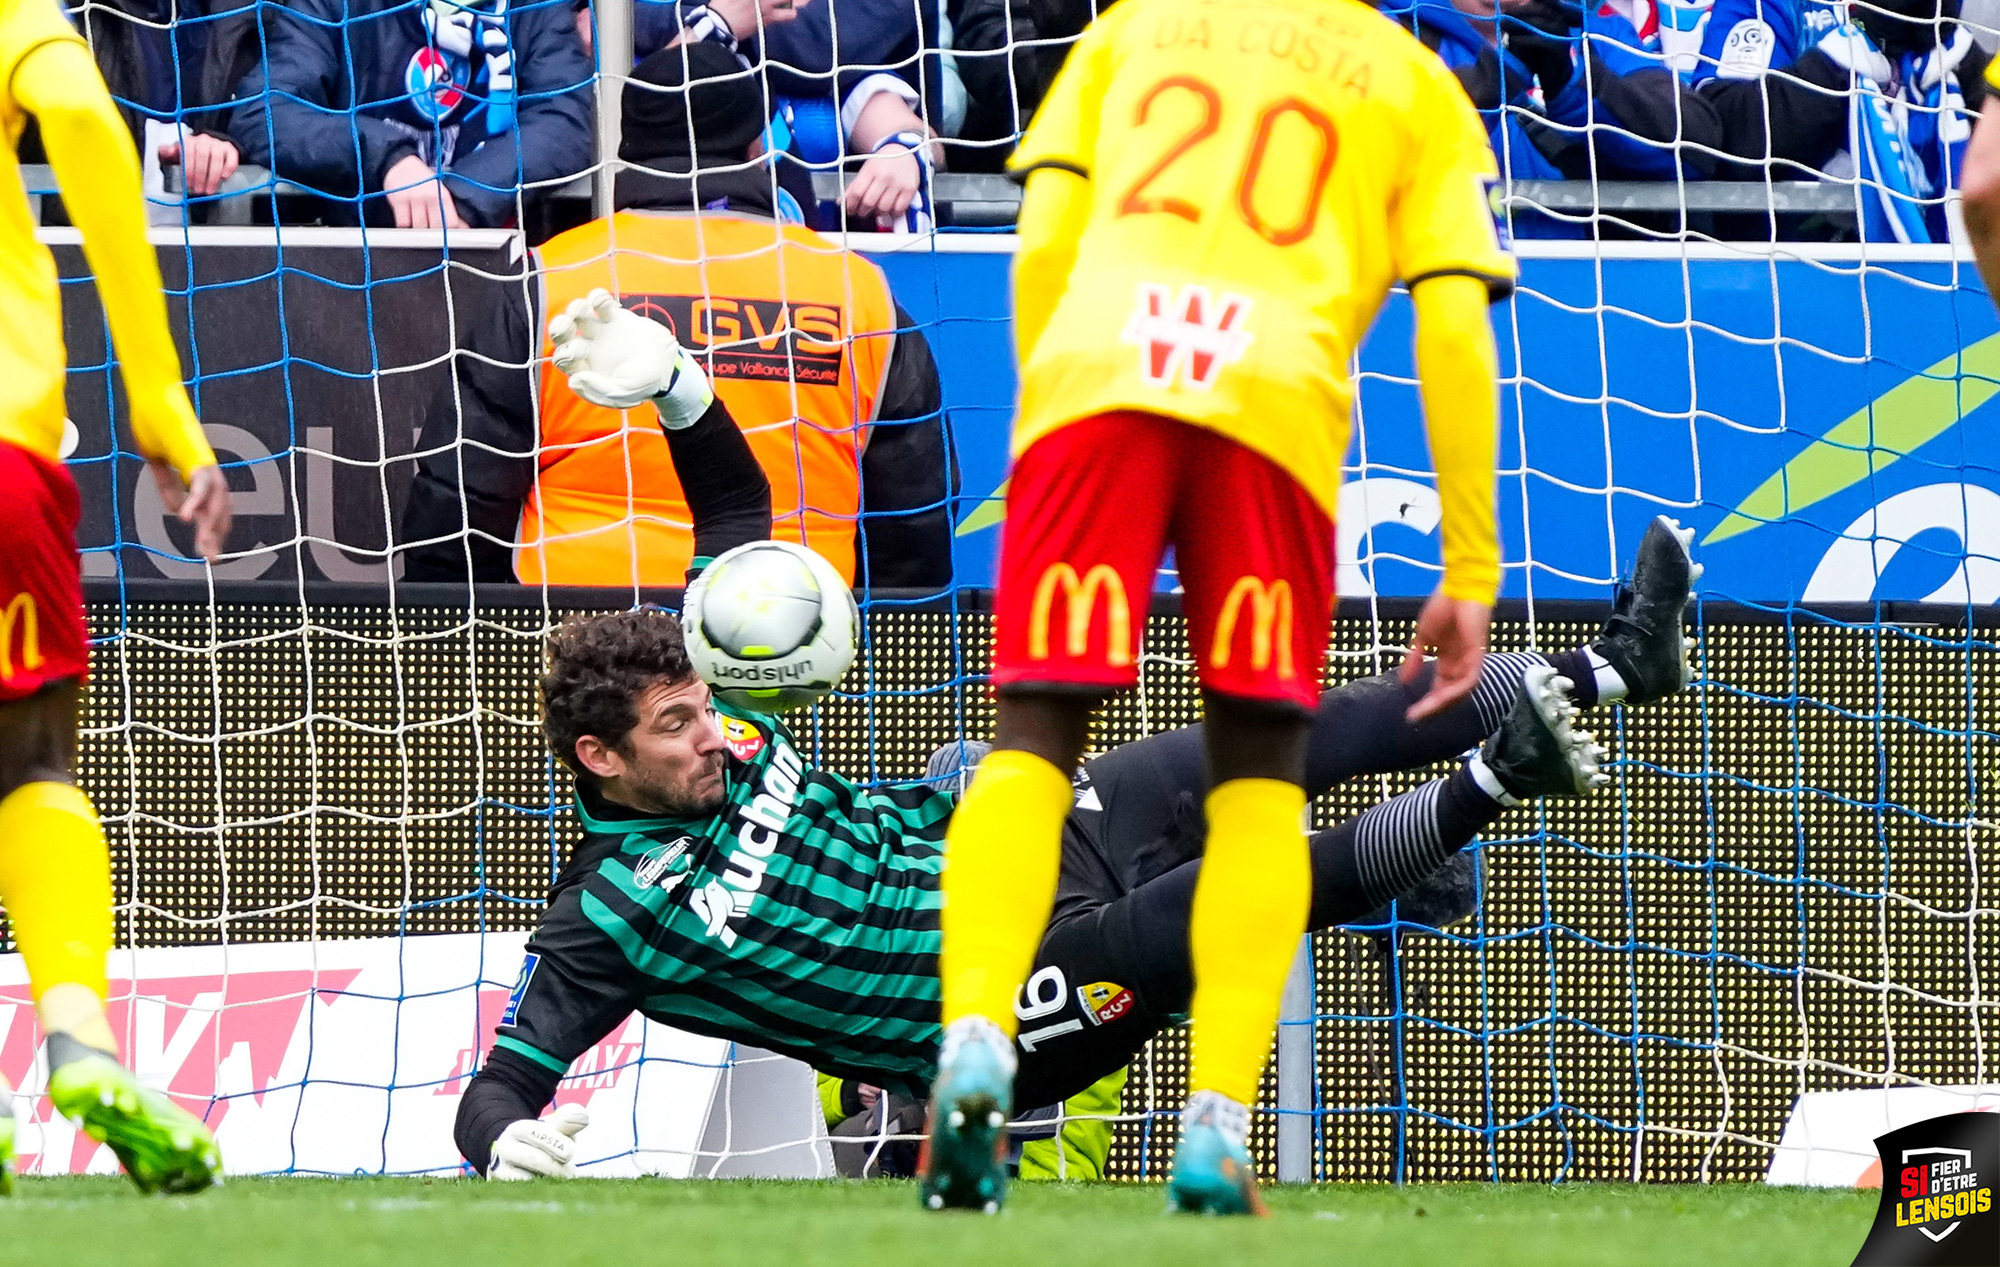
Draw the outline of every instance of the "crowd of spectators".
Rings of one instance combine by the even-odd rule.
[[[2000,14],[1960,10],[1998,0],[1378,0],[1383,11],[1443,57],[1487,118],[1503,171],[1514,179],[1589,181],[1860,180],[1860,231],[1878,238],[1936,241],[1950,232],[1945,210]],[[76,12],[146,147],[198,201],[218,194],[241,165],[325,196],[309,210],[320,221],[425,227],[505,225],[594,165],[594,18],[587,0],[97,0]],[[766,153],[788,217],[817,228],[923,229],[933,224],[932,178],[938,171],[997,172],[1076,38],[1107,0],[634,0],[635,59],[689,40],[720,45],[758,82]],[[816,200],[810,171],[846,169],[843,203]],[[1517,232],[1583,231],[1530,216]]]

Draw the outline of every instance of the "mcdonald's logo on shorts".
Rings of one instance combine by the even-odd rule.
[[[1042,661],[1050,657],[1051,624],[1058,588],[1062,594],[1063,646],[1066,657],[1077,660],[1086,656],[1090,629],[1101,592],[1106,600],[1105,664],[1120,668],[1133,663],[1131,610],[1127,592],[1117,571],[1102,563],[1091,567],[1081,577],[1071,563],[1059,562],[1048,566],[1037,585],[1031,610],[1029,637],[1029,658]]]
[[[1253,671],[1263,673],[1275,663],[1278,678],[1289,681],[1297,676],[1293,655],[1294,633],[1294,603],[1290,583],[1283,579],[1267,583],[1262,578],[1247,575],[1238,579],[1227,595],[1217,621],[1209,662],[1214,668],[1228,667],[1232,656],[1238,624],[1247,602],[1251,612],[1250,666]]]
[[[14,651],[16,643],[15,631],[18,623],[21,630],[20,644],[21,652],[20,667],[22,671],[32,672],[40,668],[45,661],[40,649],[37,607],[33,596],[25,592],[18,594],[0,609],[0,679],[12,678],[16,673]]]

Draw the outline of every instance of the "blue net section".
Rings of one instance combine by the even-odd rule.
[[[722,37],[709,10],[644,0],[616,14],[560,1],[148,5],[128,0],[75,11],[139,143],[171,309],[197,404],[238,499],[227,558],[204,566],[134,451],[89,269],[31,137],[22,162],[63,281],[71,434],[94,661],[81,778],[105,817],[118,877],[113,1018],[138,1069],[216,1123],[232,1170],[286,1173],[451,1172],[456,1103],[534,968],[520,953],[577,836],[568,775],[547,756],[534,692],[549,632],[568,615],[677,601],[695,533],[657,429],[579,410],[548,377],[543,329],[557,307],[601,284],[698,352],[770,479],[778,535],[812,544],[862,584],[864,648],[839,693],[791,721],[811,759],[865,783],[919,779],[934,748],[990,735],[990,602],[1016,383],[1008,288],[1018,191],[998,172],[1093,5],[813,3],[794,21]],[[1736,13],[1709,8],[1530,5],[1491,32],[1444,5],[1390,13],[1433,43],[1486,111],[1524,264],[1519,294],[1494,310],[1503,361],[1500,519],[1506,566],[1494,650],[1566,651],[1595,637],[1645,524],[1662,512],[1693,526],[1704,564],[1692,687],[1668,702],[1588,717],[1613,754],[1612,785],[1592,799],[1512,810],[1455,866],[1469,912],[1411,903],[1311,939],[1253,1133],[1263,1174],[1335,1180],[1856,1180],[1884,1126],[1985,1103],[1996,908],[1982,884],[2000,841],[1990,782],[2000,771],[2000,467],[1986,410],[2000,386],[2000,322],[1949,238],[1964,80],[1984,67],[1975,18],[1863,30],[1905,136],[1856,135],[1849,112],[1807,140],[1740,133],[1826,56],[1804,17],[1765,68],[1723,56]],[[834,1167],[820,1087],[803,1064],[632,1019],[572,1065],[556,1101],[590,1108],[586,1174],[827,1174]],[[1359,355],[1357,429],[1339,515],[1340,594],[1330,684],[1394,668],[1439,570],[1439,519],[1400,293]],[[1151,1179],[1169,1163],[1186,1076],[1185,1031],[1168,1030],[1140,1055],[1110,1106],[1104,1174]],[[1197,720],[1171,567],[1160,576],[1140,691],[1108,707],[1095,750]],[[40,1100],[24,974],[0,960],[0,1072],[21,1089],[27,1169],[109,1167]],[[1325,826],[1438,776],[1444,766],[1352,781],[1313,807]],[[1887,170],[1878,157],[1905,141],[1924,161]],[[599,227],[606,196],[643,211]]]

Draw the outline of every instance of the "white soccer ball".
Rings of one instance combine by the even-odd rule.
[[[683,632],[692,667],[721,700],[740,708],[769,713],[807,706],[831,690],[853,662],[859,634],[859,611],[851,590],[831,563],[810,549],[789,542],[759,541],[735,547],[714,560],[687,589],[684,601]]]

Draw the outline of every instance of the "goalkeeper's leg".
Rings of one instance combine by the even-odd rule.
[[[204,1124],[160,1094],[143,1088],[116,1059],[116,1043],[105,1012],[106,966],[113,930],[110,864],[103,834],[90,800],[71,782],[80,688],[72,679],[0,705],[0,904],[8,913],[16,945],[26,962],[38,1017],[45,1035],[51,1099],[92,1138],[109,1145],[141,1190],[188,1191],[208,1186],[220,1168],[213,1140]],[[11,1119],[0,1119],[0,1145],[11,1135]]]
[[[1451,775],[1410,790],[1312,836],[1310,843],[1312,900],[1306,923],[1313,931],[1348,923],[1386,902],[1406,897],[1512,806],[1539,798],[1583,795],[1602,783],[1603,752],[1589,734],[1575,728],[1573,706],[1546,665],[1528,674],[1516,705],[1486,742]],[[1085,903],[1053,925],[1038,954],[1036,978],[1055,988],[1033,990],[1038,1008],[1031,1028],[1024,1028],[1017,1091],[1024,1106],[1059,1102],[1133,1059],[1151,1038],[1186,1013],[1195,987],[1189,936],[1197,884],[1207,861],[1195,859],[1109,900]]]

